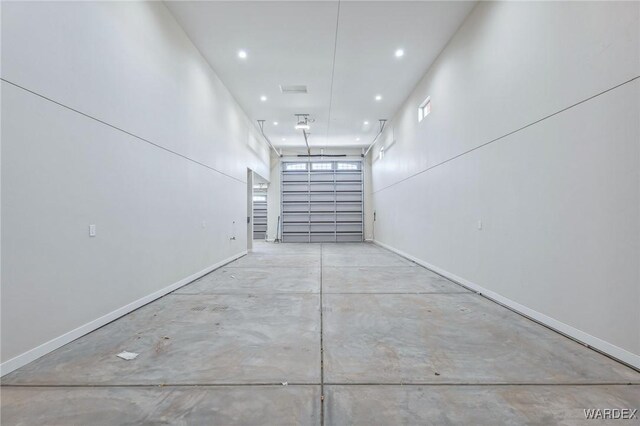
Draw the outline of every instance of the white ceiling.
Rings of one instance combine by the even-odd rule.
[[[265,132],[277,147],[305,146],[301,131],[294,130],[295,113],[309,113],[315,121],[311,126],[309,143],[313,147],[356,147],[369,145],[378,131],[378,118],[391,118],[471,10],[475,2],[401,1],[278,1],[169,1],[167,6],[252,120],[266,119]],[[282,95],[278,87],[282,85],[307,85],[308,94]],[[398,59],[393,53],[400,47],[406,54]],[[240,59],[237,52],[242,49],[247,52],[247,59]],[[262,95],[268,96],[266,103],[259,100]],[[379,94],[382,98],[381,102],[373,99]]]

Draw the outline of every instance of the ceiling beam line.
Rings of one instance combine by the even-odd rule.
[[[338,0],[338,1],[335,30],[333,59],[332,66],[330,88],[330,95],[328,113],[327,131],[325,141],[328,141],[330,132],[331,124],[331,118],[333,95],[334,79],[336,59],[339,26],[340,12],[341,2]]]

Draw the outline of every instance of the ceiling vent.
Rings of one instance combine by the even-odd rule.
[[[282,94],[306,94],[307,92],[307,86],[305,85],[280,85],[280,89]]]

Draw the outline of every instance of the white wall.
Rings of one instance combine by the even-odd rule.
[[[269,151],[248,118],[161,2],[2,2],[2,350],[3,374],[182,283],[246,251],[246,191],[247,167],[269,178]],[[88,237],[88,224],[97,224],[97,237]]]
[[[395,116],[373,155],[384,145],[396,140],[382,160],[373,160],[373,196],[377,219],[375,226],[376,240],[584,341],[640,367],[640,165],[640,80],[629,81],[640,76],[640,2],[556,2],[506,3],[480,2]],[[417,107],[428,95],[432,99],[432,112],[421,124],[417,120]]]

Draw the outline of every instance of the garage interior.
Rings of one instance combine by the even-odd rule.
[[[576,424],[639,419],[640,399],[640,2],[327,1],[2,2],[0,417],[1,424],[217,424],[221,425]]]

